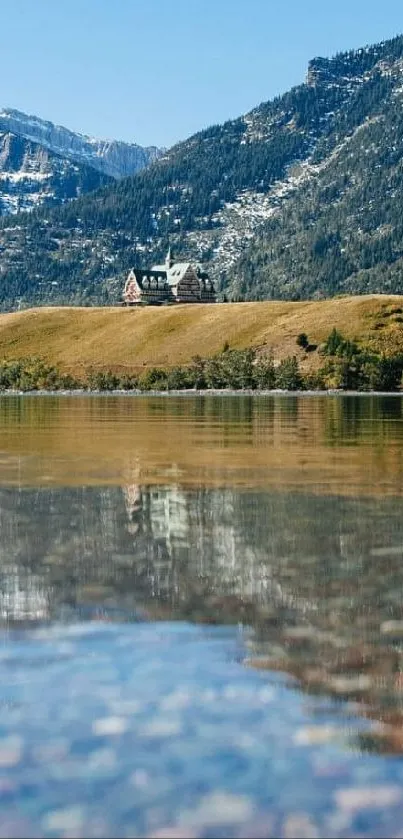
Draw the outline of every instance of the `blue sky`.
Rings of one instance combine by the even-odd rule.
[[[2,43],[0,52],[1,106],[11,106],[98,137],[113,137],[143,144],[170,145],[207,126],[244,113],[256,105],[304,80],[308,59],[317,55],[325,55],[375,42],[403,32],[403,0],[246,0],[77,0],[0,0],[4,5],[2,19]]]

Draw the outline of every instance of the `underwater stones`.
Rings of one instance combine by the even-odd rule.
[[[398,638],[403,638],[403,620],[389,620],[383,622],[380,627],[381,634],[391,637]]]
[[[18,764],[21,759],[23,747],[23,741],[19,736],[11,735],[0,740],[0,768],[12,767]]]
[[[119,735],[125,733],[128,727],[128,723],[126,719],[122,717],[113,716],[95,720],[92,725],[93,733],[98,736],[108,736]]]
[[[337,806],[341,809],[353,813],[361,810],[374,809],[381,809],[395,805],[402,800],[403,793],[400,787],[392,785],[388,786],[381,786],[361,787],[351,787],[339,789],[335,792],[334,796]]]
[[[332,741],[336,736],[340,736],[340,731],[335,728],[335,726],[324,725],[308,726],[298,729],[295,733],[292,741],[297,745],[303,746],[308,745],[320,745]]]
[[[372,681],[371,677],[363,674],[361,674],[354,676],[348,676],[340,675],[331,677],[328,681],[329,688],[335,693],[341,695],[361,693],[369,690],[372,685]]]

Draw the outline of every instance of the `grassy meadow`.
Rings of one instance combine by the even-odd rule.
[[[345,336],[377,352],[403,352],[403,296],[368,295],[336,298],[319,301],[287,302],[259,302],[167,307],[126,308],[112,307],[97,308],[47,307],[0,315],[0,360],[15,360],[38,355],[64,372],[80,377],[88,368],[138,374],[153,366],[167,368],[188,364],[196,354],[206,359],[221,351],[225,343],[235,349],[256,348],[259,355],[272,354],[276,361],[296,354],[302,372],[307,373],[316,371],[323,362],[317,350],[307,352],[295,342],[299,334],[305,332],[312,347],[320,347],[334,327]]]

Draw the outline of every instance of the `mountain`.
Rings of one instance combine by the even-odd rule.
[[[58,155],[42,145],[9,132],[0,132],[0,215],[12,214],[22,210],[31,210],[41,204],[49,206],[60,204],[112,182],[112,178],[88,165],[80,165]]]
[[[169,242],[181,257],[202,259],[223,293],[233,299],[299,299],[328,296],[344,292],[402,292],[403,255],[402,197],[403,193],[403,35],[373,46],[311,61],[305,82],[270,102],[263,103],[244,116],[210,128],[177,145],[141,172],[55,209],[44,208],[3,221],[0,227],[1,278],[0,307],[49,302],[116,302],[120,297],[124,273],[130,266],[159,260]]]
[[[0,113],[0,131],[9,132],[39,144],[60,156],[74,162],[91,166],[98,171],[117,179],[122,177],[131,175],[153,162],[163,151],[154,146],[142,147],[136,144],[113,140],[101,140],[73,132],[63,127],[13,109],[3,109]]]
[[[72,199],[112,183],[114,179],[133,174],[148,165],[163,152],[155,147],[143,148],[137,145],[114,141],[102,141],[71,132],[67,129],[11,109],[0,110],[0,215],[14,214],[20,211],[30,210],[42,205],[49,207],[62,204]]]

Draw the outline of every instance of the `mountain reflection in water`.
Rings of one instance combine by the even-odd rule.
[[[206,623],[242,622],[255,630],[249,638],[248,665],[282,671],[296,677],[303,689],[361,703],[361,713],[388,724],[375,735],[361,735],[362,747],[398,751],[403,750],[402,666],[403,654],[399,639],[403,637],[403,527],[400,498],[363,499],[296,492],[274,492],[128,485],[122,488],[0,489],[0,613],[5,625],[81,620],[183,619]]]
[[[185,620],[202,623],[241,623],[249,627],[247,665],[288,674],[306,693],[337,697],[341,710],[347,706],[382,724],[368,734],[360,734],[360,748],[395,753],[403,752],[403,540],[402,501],[403,403],[401,397],[230,397],[140,397],[5,397],[0,400],[0,617],[5,628],[63,621]]]

